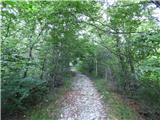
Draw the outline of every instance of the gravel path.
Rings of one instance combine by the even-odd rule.
[[[102,104],[101,98],[99,94],[93,85],[92,81],[86,76],[79,73],[78,72],[75,78],[76,79],[73,84],[72,90],[69,92],[64,96],[64,100],[62,104],[61,113],[61,114],[58,120],[108,120],[106,116],[106,114]]]

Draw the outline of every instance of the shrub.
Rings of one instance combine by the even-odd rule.
[[[37,102],[38,102],[42,99],[44,94],[48,91],[47,83],[44,81],[36,79],[34,79],[30,77],[23,79],[11,80],[5,84],[2,85],[2,112],[5,113],[12,113],[16,111],[22,111],[26,109],[28,105],[33,105]]]

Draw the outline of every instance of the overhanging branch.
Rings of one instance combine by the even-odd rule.
[[[152,32],[153,31],[142,32],[144,31],[140,32],[133,31],[129,32],[118,32],[114,31],[114,32],[107,30],[105,30],[96,25],[85,21],[80,21],[82,22],[92,26],[101,31],[108,34],[148,34]],[[113,30],[113,29],[112,28],[112,30]]]

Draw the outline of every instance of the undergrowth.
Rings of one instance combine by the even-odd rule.
[[[61,97],[69,90],[71,86],[72,78],[65,80],[63,85],[61,87],[57,88],[55,88],[48,93],[43,101],[39,104],[30,110],[24,115],[23,116],[23,117],[16,118],[13,120],[57,120],[60,108],[60,103],[61,105],[60,101]]]
[[[106,105],[106,111],[108,112],[108,116],[113,119],[118,120],[140,120],[140,118],[139,118],[137,113],[125,103],[124,102],[123,100],[110,90],[109,89],[107,86],[107,81],[103,79],[96,79],[94,80],[95,84],[95,85],[97,89],[103,97],[103,100]]]

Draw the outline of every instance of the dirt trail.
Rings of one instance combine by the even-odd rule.
[[[107,116],[103,107],[100,95],[99,94],[93,85],[92,81],[86,76],[79,73],[78,72],[75,78],[76,79],[73,84],[72,90],[69,92],[64,96],[64,100],[62,104],[61,112],[60,116],[58,120],[110,120],[106,118],[108,117]]]

